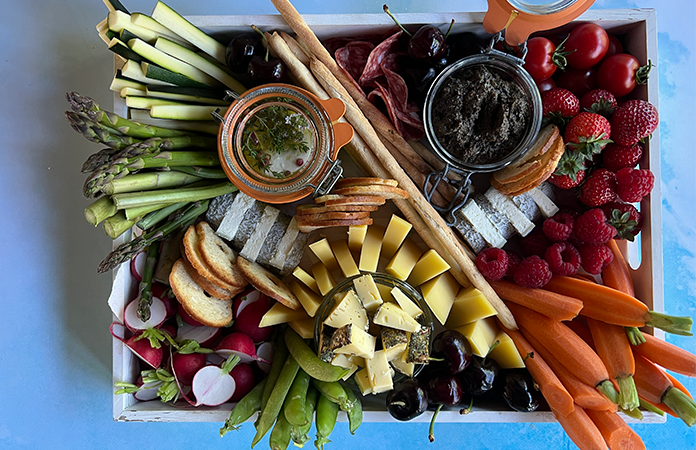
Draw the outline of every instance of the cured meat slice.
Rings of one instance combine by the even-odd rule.
[[[357,80],[361,77],[366,65],[370,54],[375,47],[372,43],[361,41],[354,41],[335,51],[336,60],[339,66],[341,67],[349,73],[353,79]]]
[[[383,75],[381,63],[389,54],[396,53],[398,46],[398,40],[402,33],[402,31],[398,31],[375,47],[370,54],[363,72],[358,81],[358,84],[362,86],[367,86],[373,80]]]

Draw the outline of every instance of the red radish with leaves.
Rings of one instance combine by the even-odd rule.
[[[238,363],[230,372],[230,376],[235,380],[236,388],[234,393],[229,401],[236,402],[240,400],[249,392],[253,389],[256,384],[254,370],[250,364]]]
[[[151,345],[150,340],[140,338],[138,334],[126,339],[125,336],[126,328],[122,325],[116,322],[111,325],[110,329],[112,336],[119,340],[131,350],[137,356],[155,369],[160,367],[164,358],[164,351],[161,346],[157,347]]]
[[[167,317],[167,310],[164,302],[157,297],[153,297],[151,306],[150,307],[150,317],[145,323],[141,320],[138,314],[139,299],[136,298],[127,305],[124,312],[124,322],[130,331],[135,332],[141,332],[151,328],[157,328],[163,324]]]
[[[257,361],[268,362],[256,354],[256,349],[252,338],[243,333],[235,332],[224,337],[216,347],[215,352],[222,356],[228,358],[232,355],[239,356],[241,362],[245,363],[249,363],[253,361]]]
[[[153,282],[151,288],[153,296],[159,298],[164,304],[166,308],[166,318],[167,320],[175,315],[178,307],[178,303],[169,287],[161,283],[157,282]]]
[[[211,347],[219,340],[222,330],[219,328],[215,328],[204,326],[193,326],[185,323],[177,329],[176,335],[176,339],[178,342],[182,342],[186,340],[192,340],[198,342],[203,347]]]
[[[206,366],[202,368],[194,375],[192,383],[192,391],[196,399],[194,406],[217,406],[228,401],[234,395],[236,388],[236,384],[235,379],[229,374],[241,359],[235,355],[228,358],[226,362],[221,367],[213,366]]]
[[[194,375],[202,368],[206,365],[206,355],[212,353],[213,350],[201,347],[196,341],[190,340],[181,343],[179,351],[173,354],[171,362],[173,371],[179,382],[185,385],[191,385]]]
[[[271,307],[270,303],[267,296],[261,295],[257,301],[249,304],[237,315],[233,327],[234,331],[246,334],[256,343],[262,342],[268,340],[271,336],[275,328],[274,326],[266,327],[259,327],[261,320]]]

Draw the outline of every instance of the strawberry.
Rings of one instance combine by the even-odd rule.
[[[616,109],[611,119],[612,137],[613,141],[620,145],[626,146],[630,146],[651,135],[658,125],[659,119],[657,108],[650,103],[643,100],[629,100]]]
[[[606,90],[602,89],[594,89],[583,95],[580,101],[580,106],[583,111],[591,112],[600,114],[608,118],[611,116],[617,106],[617,101],[613,94]]]
[[[542,93],[542,97],[543,116],[546,123],[553,123],[562,126],[571,118],[578,114],[580,106],[579,100],[573,93],[566,89],[560,88],[553,88]]]
[[[624,168],[630,167],[632,168],[636,166],[642,158],[643,152],[643,148],[641,144],[637,143],[632,146],[622,146],[611,142],[602,152],[602,163],[605,168],[615,173]]]
[[[617,195],[617,188],[616,175],[612,172],[604,168],[600,168],[593,171],[586,179],[582,186],[580,196],[580,201],[586,205],[592,207],[599,206],[610,202],[616,199]]]
[[[612,225],[617,231],[617,238],[633,241],[635,236],[640,232],[642,225],[642,215],[634,206],[628,203],[613,202],[600,206],[608,219],[608,223]]]
[[[607,222],[606,214],[599,208],[594,208],[587,211],[577,218],[573,229],[573,233],[578,242],[594,244],[603,244],[614,238],[618,231]]]
[[[587,159],[592,159],[593,155],[599,154],[606,145],[610,142],[609,138],[611,135],[611,126],[608,120],[600,114],[588,112],[581,112],[570,120],[565,130],[564,137],[567,147],[577,151]]]
[[[648,169],[642,169],[624,168],[616,172],[617,194],[620,199],[626,202],[639,202],[644,197],[648,195],[654,186],[654,174]]]
[[[584,158],[577,152],[567,148],[560,159],[555,171],[551,176],[548,181],[562,189],[570,189],[579,185],[585,179],[585,165]]]

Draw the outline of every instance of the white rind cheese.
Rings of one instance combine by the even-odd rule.
[[[559,207],[538,187],[529,191],[529,194],[534,201],[540,209],[542,213],[542,215],[546,218],[550,217],[554,215],[559,211]]]
[[[270,265],[282,271],[287,257],[291,250],[299,233],[299,229],[296,217],[293,217],[280,242],[273,257],[270,262]]]
[[[490,187],[488,191],[484,194],[494,208],[506,216],[510,220],[517,231],[523,237],[530,233],[534,227],[534,223],[530,221],[510,198],[501,193],[493,187]]]
[[[216,232],[221,237],[229,241],[233,240],[246,213],[254,204],[256,200],[239,191],[232,204],[228,209],[221,223]]]
[[[357,294],[363,305],[368,312],[369,313],[373,313],[383,302],[383,301],[378,288],[374,280],[370,274],[367,274],[353,280],[353,284]]]
[[[241,256],[250,261],[256,261],[258,255],[267,237],[269,231],[273,225],[281,210],[270,206],[266,206],[263,214],[253,233],[247,241],[240,252]]]
[[[385,303],[380,306],[373,318],[373,322],[378,325],[408,332],[415,332],[420,329],[421,325],[396,304],[392,303]]]
[[[467,218],[477,231],[482,235],[484,239],[490,247],[502,248],[507,241],[501,234],[495,226],[489,219],[485,213],[473,199],[470,199],[460,211],[460,214]]]

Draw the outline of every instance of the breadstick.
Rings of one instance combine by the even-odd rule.
[[[269,44],[271,48],[286,65],[291,73],[297,81],[300,86],[309,91],[322,100],[326,100],[330,98],[329,96],[319,84],[314,77],[305,64],[298,58],[296,53],[292,51],[286,40],[274,32],[269,39]],[[309,63],[309,57],[306,62]]]
[[[298,42],[291,36],[286,33],[281,31],[280,35],[294,55],[303,65],[308,66],[309,62],[309,56]]]
[[[411,141],[409,143],[413,150],[418,154],[429,164],[435,169],[439,171],[445,167],[445,163],[441,160],[428,148],[419,141]],[[458,173],[451,171],[446,175],[451,179],[457,181],[461,180],[463,178]]]

